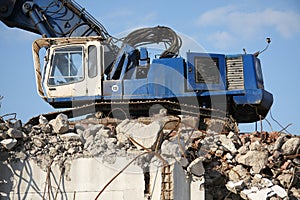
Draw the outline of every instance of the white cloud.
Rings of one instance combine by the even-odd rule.
[[[225,31],[219,31],[215,33],[208,36],[208,40],[213,42],[214,46],[219,49],[225,49],[229,48],[234,45],[236,44],[236,39],[227,32]]]
[[[292,11],[287,11],[277,10],[270,8],[265,9],[261,11],[252,11],[254,12],[240,11],[239,7],[231,6],[227,6],[225,7],[220,7],[206,12],[201,15],[197,20],[197,24],[203,27],[219,27],[227,31],[236,36],[246,38],[253,37],[262,32],[267,28],[272,28],[278,32],[282,36],[286,38],[292,37],[295,34],[300,33],[300,14]],[[218,35],[223,37],[227,37],[223,31],[217,34]]]

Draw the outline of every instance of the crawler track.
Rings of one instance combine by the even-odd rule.
[[[127,101],[105,102],[98,102],[84,105],[65,110],[61,110],[49,113],[41,114],[49,120],[56,118],[56,116],[60,114],[64,114],[71,118],[83,116],[89,114],[93,114],[99,112],[103,113],[103,116],[111,117],[115,117],[117,118],[121,116],[124,118],[133,118],[141,116],[148,116],[150,108],[155,105],[159,105],[158,109],[163,108],[167,109],[169,115],[187,115],[199,117],[199,121],[202,122],[213,119],[224,124],[230,129],[235,129],[236,125],[235,120],[224,111],[219,109],[205,108],[192,105],[184,104],[168,100],[151,100],[149,101]],[[35,125],[39,123],[39,116],[34,116],[26,123]]]

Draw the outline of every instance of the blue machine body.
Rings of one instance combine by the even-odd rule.
[[[212,54],[188,52],[186,60],[182,57],[174,58],[161,58],[153,59],[151,64],[146,62],[142,63],[147,59],[141,59],[147,50],[146,48],[140,49],[140,64],[134,65],[130,58],[133,54],[134,50],[129,47],[124,47],[124,53],[130,51],[126,55],[123,65],[119,65],[120,60],[119,58],[112,69],[113,72],[119,71],[117,78],[113,73],[109,79],[103,81],[103,94],[98,96],[91,96],[64,98],[50,98],[46,100],[55,107],[60,107],[62,103],[86,101],[92,100],[97,102],[106,101],[140,101],[160,99],[161,100],[170,100],[190,104],[196,104],[205,107],[211,107],[224,109],[237,120],[237,122],[244,123],[253,122],[263,118],[266,116],[273,102],[273,96],[264,89],[260,60],[252,54],[242,54],[234,55]],[[214,105],[212,105],[212,99],[214,99]],[[115,80],[111,79],[114,75]]]

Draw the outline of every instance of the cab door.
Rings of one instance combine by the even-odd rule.
[[[71,100],[78,99],[82,97],[95,96],[101,95],[101,63],[102,59],[101,48],[102,47],[99,43],[95,43],[96,44],[77,45],[58,47],[55,48],[51,51],[52,55],[52,59],[50,63],[49,62],[50,66],[46,68],[46,75],[48,78],[44,81],[44,85],[46,93],[49,98],[71,98]]]
[[[103,58],[102,60],[103,53],[102,46],[94,44],[92,44],[87,47],[86,72],[86,96],[98,96],[102,94],[101,91],[101,77],[103,65]]]

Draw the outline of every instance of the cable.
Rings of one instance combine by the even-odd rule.
[[[165,50],[161,53],[160,58],[166,58],[177,57],[179,53],[179,49],[181,48],[182,42],[181,38],[170,28],[162,26],[156,26],[158,27],[142,28],[134,31],[130,33],[124,38],[123,43],[123,44],[127,44],[136,48],[140,46],[145,46],[143,45],[164,43],[166,50]]]

